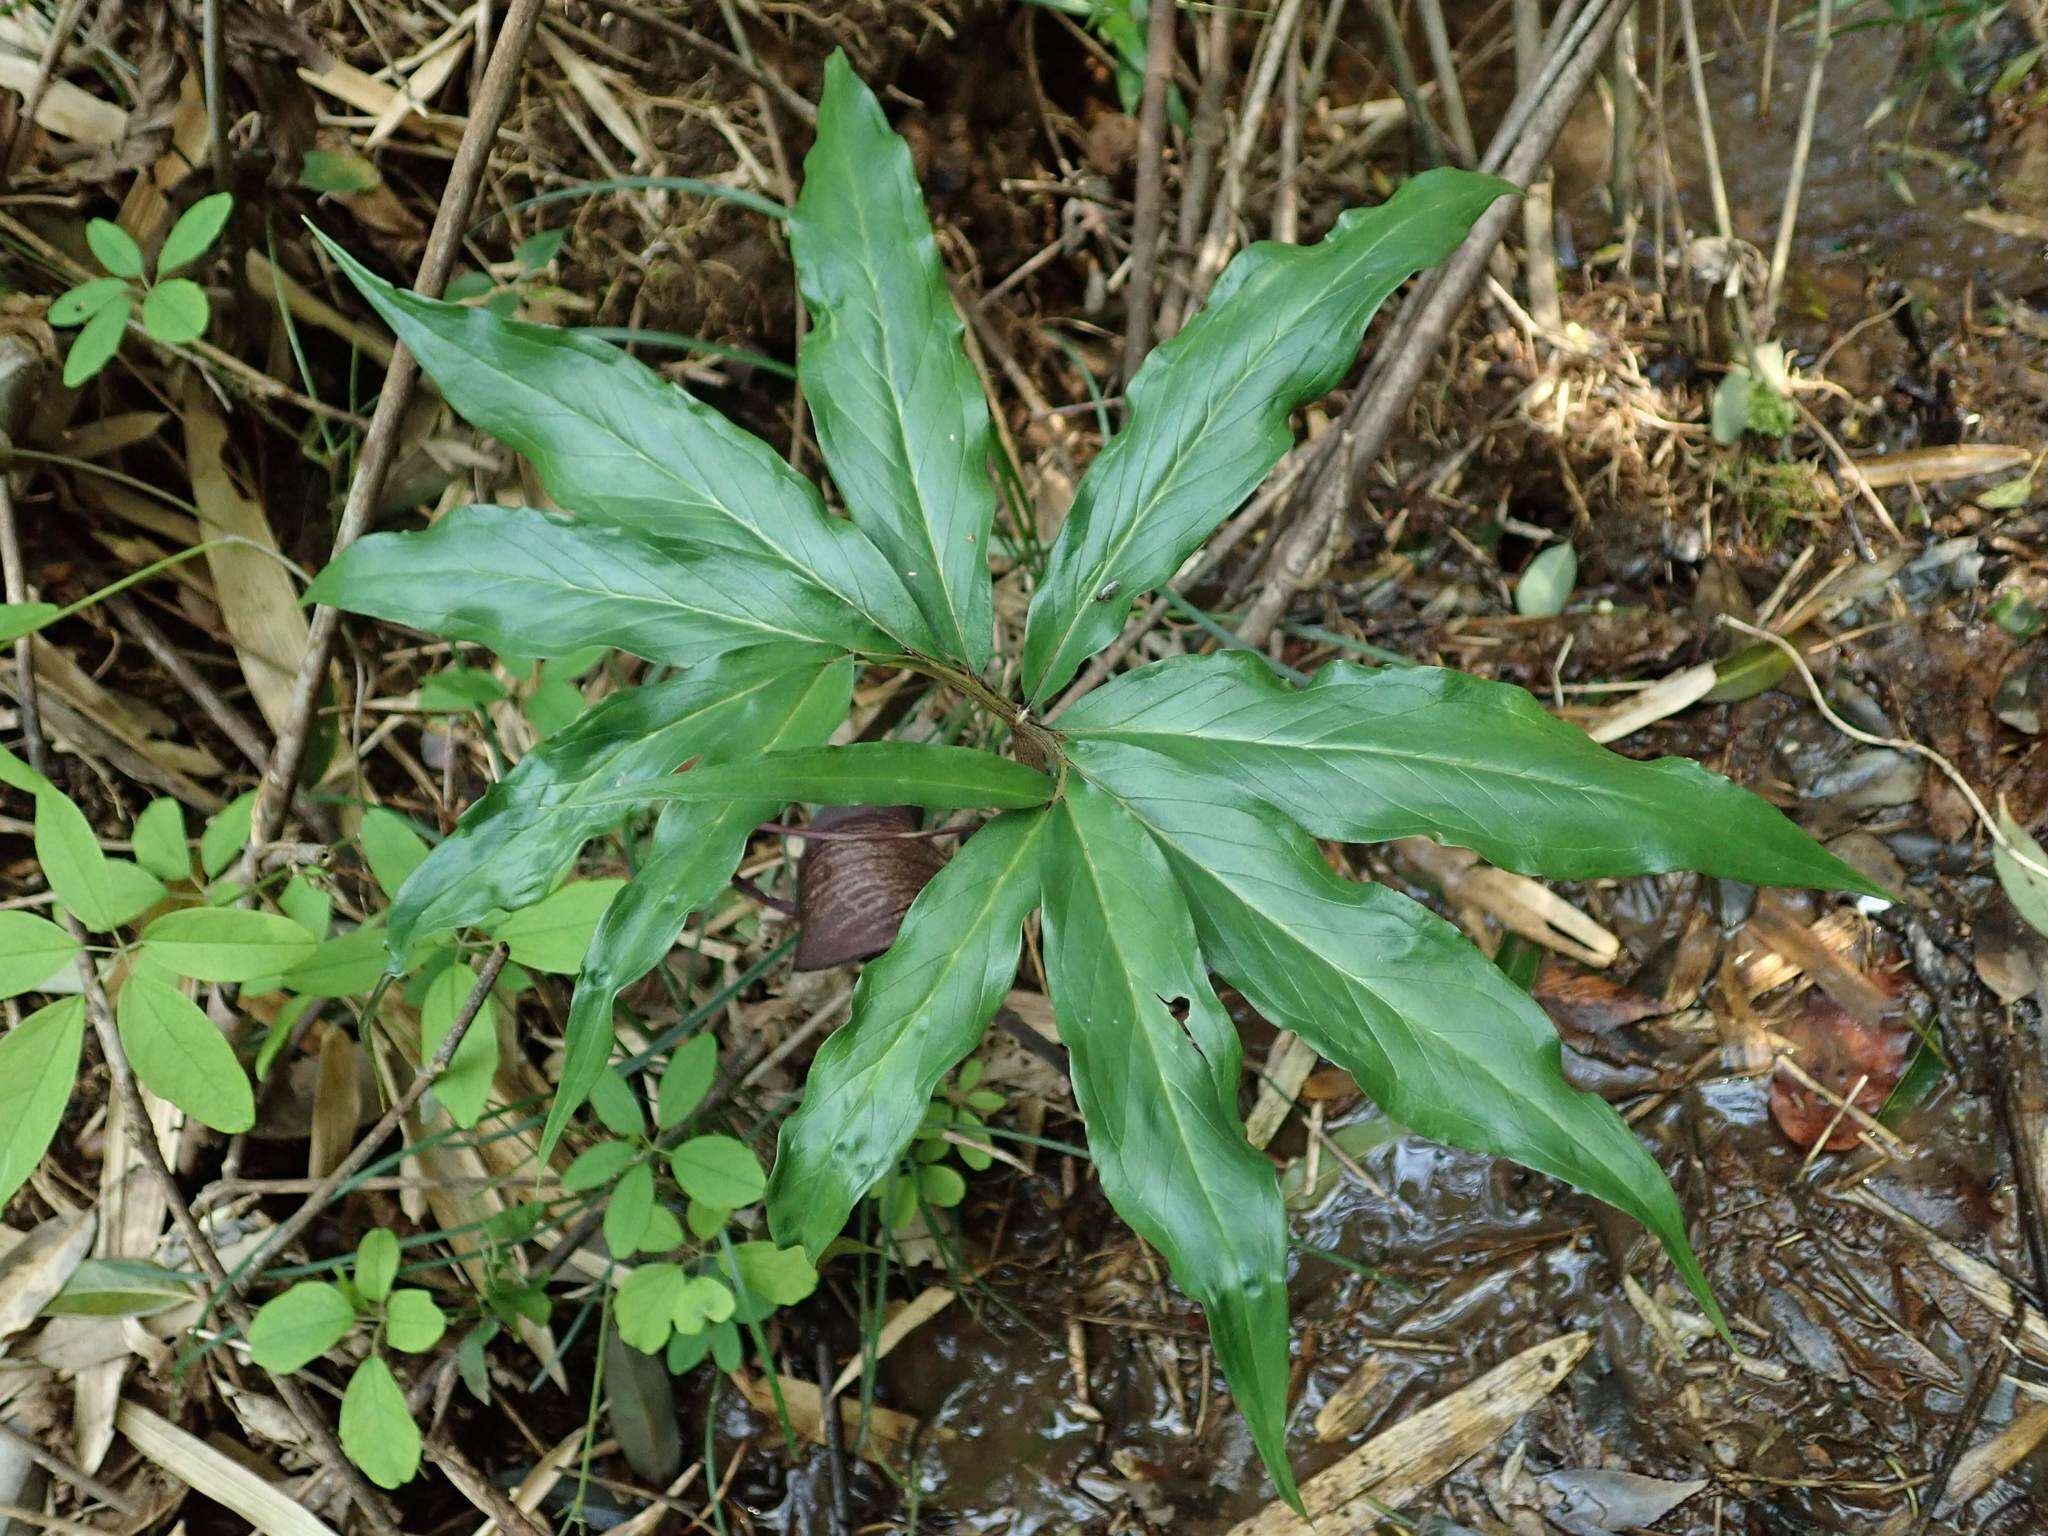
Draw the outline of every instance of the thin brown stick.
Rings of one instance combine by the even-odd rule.
[[[425,1449],[428,1457],[477,1510],[510,1536],[547,1536],[547,1532],[532,1517],[486,1477],[446,1435],[438,1432],[427,1439]]]
[[[220,0],[204,0],[202,15],[202,63],[203,89],[208,120],[209,148],[213,181],[217,190],[226,190],[230,183],[229,149],[225,101],[224,34]]]
[[[1816,21],[1815,49],[1808,73],[1795,146],[1761,306],[1759,328],[1767,333],[1773,323],[1787,268],[1814,131],[1827,57],[1831,47],[1833,0],[1820,0]]]
[[[348,1155],[320,1183],[293,1214],[275,1227],[255,1253],[240,1266],[239,1277],[231,1283],[236,1294],[242,1293],[270,1259],[285,1250],[339,1194],[343,1185],[366,1165],[386,1139],[393,1134],[445,1071],[488,997],[508,958],[508,946],[498,943],[478,973],[478,980],[434,1053],[368,1134],[358,1139]]]
[[[421,294],[437,298],[451,276],[500,124],[511,102],[524,56],[543,9],[542,0],[511,0],[454,160],[414,287]],[[274,748],[254,808],[244,873],[253,868],[256,852],[279,835],[293,785],[300,772],[339,623],[339,610],[319,605],[311,618],[306,651],[294,680],[289,719]],[[334,547],[337,554],[366,531],[390,469],[398,454],[403,422],[419,376],[418,364],[403,343],[395,346],[344,507]]]
[[[1144,87],[1140,107],[1140,132],[1134,198],[1131,268],[1126,291],[1126,322],[1120,375],[1126,384],[1134,377],[1150,346],[1155,306],[1154,282],[1163,213],[1166,110],[1174,64],[1175,3],[1156,3],[1149,10]]]

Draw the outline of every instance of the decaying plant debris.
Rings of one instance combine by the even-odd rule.
[[[40,629],[5,675],[5,911],[52,917],[32,771],[77,803],[87,841],[183,894],[260,884],[259,912],[345,941],[513,761],[641,670],[616,654],[531,663],[298,604],[339,543],[478,501],[536,502],[533,468],[452,416],[308,232],[307,222],[390,280],[552,324],[600,327],[816,474],[818,435],[790,369],[806,326],[781,229],[746,201],[793,202],[830,53],[843,47],[910,145],[1000,453],[994,624],[1014,654],[1039,562],[1121,407],[1122,374],[1183,325],[1244,242],[1309,240],[1431,163],[1456,161],[1547,186],[1391,306],[1342,391],[1295,421],[1305,441],[1164,590],[1110,595],[1130,618],[1073,697],[1142,662],[1249,643],[1304,676],[1333,660],[1426,661],[1517,684],[1629,757],[1687,756],[1768,797],[1898,903],[1768,892],[1679,875],[1547,886],[1428,841],[1322,848],[1336,871],[1430,901],[1550,1012],[1572,1081],[1614,1103],[1667,1169],[1740,1352],[1730,1351],[1638,1228],[1538,1177],[1408,1136],[1303,1043],[1225,992],[1250,1062],[1239,1100],[1287,1195],[1293,1262],[1289,1442],[1317,1528],[1366,1528],[1391,1507],[1426,1530],[2041,1530],[2048,1250],[2042,1191],[2042,824],[2040,470],[2048,376],[2038,260],[2048,224],[2040,13],[1579,4],[1464,9],[1288,0],[1143,18],[1088,4],[266,5],[58,3],[0,18],[0,237],[9,263],[0,388],[12,458],[0,519],[10,619],[199,550]],[[897,814],[866,842],[767,825],[661,970],[623,995],[623,1049],[660,1055],[693,1030],[698,1057],[535,1173],[571,995],[567,905],[368,998],[382,941],[320,953],[352,973],[282,994],[242,963],[131,988],[132,957],[101,958],[122,997],[174,993],[260,1072],[250,1105],[162,1100],[130,1076],[114,1003],[39,974],[7,1008],[10,1032],[77,1030],[82,1075],[0,1233],[0,1519],[54,1529],[682,1529],[1288,1530],[1188,1302],[1108,1211],[1086,1158],[1034,940],[983,1050],[933,1098],[908,1207],[869,1210],[810,1285],[767,1268],[740,1208],[731,1267],[777,1293],[739,1352],[680,1374],[618,1341],[606,1272],[607,1211],[577,1196],[621,1144],[682,1148],[708,1214],[745,1199],[820,1041],[846,1018],[855,969],[947,845]],[[394,1495],[355,1472],[345,1394],[382,1369],[420,1433],[421,1472]],[[880,668],[855,687],[847,739],[940,739],[962,701]],[[299,1368],[251,1318],[298,1281],[334,1335]],[[219,191],[234,198],[219,241],[175,268],[157,249],[180,215]],[[568,906],[614,891],[646,853],[629,837],[591,847]],[[67,358],[96,319],[102,366],[62,388]],[[838,927],[825,969],[791,969],[793,950]]]

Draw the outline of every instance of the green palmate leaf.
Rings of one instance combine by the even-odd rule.
[[[830,1037],[812,1064],[802,1104],[782,1125],[767,1206],[771,1230],[780,1242],[802,1246],[815,1258],[839,1232],[859,1198],[893,1168],[916,1132],[940,1079],[978,1045],[986,1026],[1015,980],[1023,922],[1039,900],[1039,871],[1048,812],[1003,815],[974,835],[917,896],[891,949],[866,966],[855,989],[850,1020]]]
[[[252,790],[239,795],[208,820],[202,832],[199,851],[201,868],[209,879],[219,875],[238,857],[249,842],[256,792]]]
[[[346,997],[369,990],[384,973],[388,954],[384,931],[365,927],[319,942],[310,956],[284,972],[283,981],[291,991],[310,997]]]
[[[1086,473],[1029,613],[1022,674],[1028,700],[1040,705],[1121,628],[1131,599],[1170,577],[1184,559],[1253,489],[1290,445],[1289,413],[1330,390],[1352,363],[1366,325],[1382,301],[1412,273],[1446,258],[1489,204],[1513,188],[1491,177],[1442,168],[1411,179],[1383,206],[1346,212],[1328,236],[1311,247],[1257,244],[1235,258],[1216,283],[1206,309],[1147,359],[1128,389],[1130,423],[1100,454]]]
[[[1179,1287],[1203,1306],[1219,1362],[1281,1496],[1298,1502],[1285,1450],[1288,1332],[1284,1209],[1271,1165],[1250,1146],[1236,1112],[1240,1052],[1235,1030],[1199,968],[1192,924],[1158,849],[1112,798],[1084,783],[1071,782],[1066,797],[1050,813],[1042,875],[1047,976],[1096,1170],[1111,1202],[1130,1225],[1165,1254]]]
[[[1495,864],[1525,874],[1575,879],[1690,869],[1758,885],[1811,885],[1883,893],[1812,840],[1770,804],[1686,759],[1637,762],[1606,749],[1548,713],[1524,690],[1433,668],[1371,669],[1340,661],[1324,668],[1305,689],[1294,689],[1249,653],[1163,661],[1121,676],[1086,697],[1058,720],[1083,758],[1099,744],[1138,747],[1190,770],[1235,782],[1320,837],[1362,842],[1420,835],[1474,850]]]
[[[117,353],[133,308],[132,298],[126,293],[111,296],[97,307],[79,331],[66,354],[62,378],[66,388],[77,388],[99,373]]]
[[[0,1038],[0,1204],[9,1201],[38,1165],[63,1119],[78,1070],[84,1030],[83,999],[69,996],[35,1011]]]
[[[451,405],[468,420],[529,458],[554,501],[585,519],[631,528],[697,548],[746,555],[806,578],[805,586],[839,595],[860,621],[916,649],[931,649],[925,625],[903,581],[860,529],[828,515],[817,491],[769,447],[620,350],[588,337],[500,318],[486,310],[438,302],[390,287],[322,236],[331,254],[410,348]]]
[[[654,1173],[651,1164],[639,1163],[628,1170],[614,1187],[605,1208],[602,1224],[603,1237],[614,1259],[629,1260],[637,1250],[655,1205]]]
[[[184,345],[204,334],[210,317],[210,305],[204,289],[189,279],[175,278],[152,287],[145,297],[141,311],[144,327],[155,340],[171,345]]]
[[[696,1136],[676,1146],[669,1155],[669,1167],[679,1187],[691,1198],[728,1211],[752,1204],[761,1197],[766,1182],[758,1160],[744,1143],[725,1135]]]
[[[602,1187],[620,1176],[636,1159],[638,1152],[632,1143],[621,1140],[598,1142],[578,1155],[562,1176],[562,1187],[568,1193],[579,1193]]]
[[[602,915],[625,882],[619,879],[573,881],[533,906],[522,909],[489,925],[490,934],[508,945],[510,960],[531,969],[560,974],[576,973]]]
[[[1183,772],[1159,757],[1103,744],[1080,754],[1076,766],[1107,785],[1152,835],[1193,909],[1204,956],[1264,1017],[1296,1033],[1353,1076],[1386,1114],[1421,1134],[1549,1173],[1635,1217],[1661,1239],[1686,1280],[1717,1323],[1720,1317],[1689,1245],[1682,1214],[1659,1168],[1626,1124],[1601,1098],[1570,1088],[1562,1076],[1558,1035],[1539,1005],[1445,921],[1386,886],[1352,883],[1333,875],[1308,837],[1271,809],[1223,782]]]
[[[475,1125],[489,1103],[500,1052],[494,1002],[487,996],[456,1049],[447,1069],[435,1083],[433,1093],[457,1125],[466,1128]],[[422,1061],[433,1059],[480,979],[466,961],[449,964],[431,983],[420,1007]]]
[[[49,887],[66,909],[90,930],[108,932],[133,919],[165,895],[163,884],[135,863],[106,858],[87,819],[72,801],[51,787],[36,795],[34,844],[38,861]]]
[[[636,1266],[619,1285],[613,1300],[614,1321],[620,1336],[627,1344],[644,1353],[654,1354],[663,1348],[672,1332],[674,1313],[685,1292],[687,1281],[684,1271],[677,1264],[655,1263]]]
[[[477,505],[459,509],[420,533],[377,533],[356,541],[321,572],[308,591],[308,600],[523,655],[552,656],[591,645],[611,646],[651,660],[685,665],[767,642],[798,642],[868,652],[893,649],[887,637],[852,611],[841,598],[789,568],[724,552],[701,554],[630,531],[573,521],[532,508]]]
[[[215,1130],[233,1134],[248,1130],[255,1121],[253,1090],[228,1041],[201,1009],[176,989],[145,973],[132,974],[122,987],[117,1006],[118,1031],[137,1075],[150,1089]]]
[[[131,290],[127,281],[121,277],[107,276],[86,281],[68,290],[52,301],[45,318],[54,327],[69,327],[79,325],[116,299],[130,294]]]
[[[373,1355],[359,1364],[344,1394],[338,1424],[341,1443],[350,1460],[376,1485],[394,1490],[413,1480],[421,1458],[421,1435],[411,1416],[403,1390],[383,1358]]]
[[[518,910],[538,900],[586,841],[620,824],[632,807],[588,802],[622,785],[667,774],[693,756],[713,760],[757,750],[826,677],[843,697],[851,684],[851,664],[816,648],[776,646],[737,651],[670,681],[613,694],[534,749],[475,804],[397,893],[390,915],[391,950],[402,962],[422,935],[476,921],[494,909]]]
[[[448,1327],[446,1315],[429,1292],[415,1288],[399,1290],[391,1294],[386,1305],[385,1340],[391,1347],[409,1353],[422,1353],[434,1347]]]
[[[374,806],[364,811],[358,835],[364,858],[378,884],[388,896],[395,896],[429,855],[428,845],[406,818],[384,807]]]
[[[86,232],[87,246],[108,272],[123,278],[141,278],[143,271],[143,255],[132,236],[120,226],[104,218],[94,218],[87,223]]]
[[[23,911],[0,911],[0,998],[13,997],[41,986],[75,959],[81,948],[65,930],[46,920]]]
[[[203,255],[217,240],[233,209],[233,194],[221,192],[198,199],[175,223],[159,250],[156,263],[156,275],[161,281]]]
[[[543,1136],[541,1156],[546,1157],[603,1072],[613,1041],[612,1007],[619,991],[663,961],[691,914],[726,886],[756,825],[776,811],[780,803],[750,798],[727,806],[673,804],[663,811],[637,875],[609,906],[591,942],[578,981],[565,1034],[565,1059]],[[783,700],[782,713],[753,741],[729,743],[735,750],[792,748],[825,740],[843,719],[850,699],[853,668],[844,659],[810,674],[801,693]]]
[[[390,1296],[400,1263],[401,1251],[396,1234],[387,1228],[377,1228],[366,1234],[358,1245],[353,1266],[353,1278],[357,1291],[367,1303],[382,1303]]]
[[[994,512],[987,406],[970,363],[907,146],[888,126],[880,106],[840,52],[828,64],[815,144],[804,163],[805,181],[788,227],[799,287],[815,324],[799,355],[800,375],[825,457],[853,518],[903,577],[942,650],[978,673],[988,659],[993,625],[987,544]]]
[[[136,819],[133,830],[133,850],[138,864],[153,875],[167,882],[191,878],[191,853],[186,841],[183,809],[175,800],[164,798],[151,802]]]
[[[248,1338],[251,1356],[265,1371],[292,1373],[326,1354],[348,1334],[355,1324],[355,1308],[347,1296],[333,1284],[309,1280],[297,1283],[259,1309],[249,1325]]]
[[[176,974],[206,981],[239,982],[280,975],[312,957],[318,944],[299,924],[282,915],[232,908],[196,907],[167,913],[151,922],[143,932],[146,955]]]
[[[61,615],[63,611],[55,605],[41,602],[30,602],[16,604],[0,603],[0,643],[8,643],[27,635],[34,634]]]
[[[683,1124],[709,1091],[715,1079],[717,1062],[716,1038],[707,1029],[683,1042],[671,1055],[661,1078],[657,1103],[657,1124],[662,1131],[672,1130]]]
[[[1050,801],[1055,786],[1047,776],[1020,763],[978,750],[940,745],[883,741],[763,753],[746,761],[702,766],[684,774],[614,790],[607,798],[627,803],[723,803],[745,794],[785,803],[793,801],[838,805],[900,804],[942,809],[994,808],[1024,809]]]

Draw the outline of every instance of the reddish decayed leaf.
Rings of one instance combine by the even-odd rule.
[[[1873,1115],[1882,1107],[1910,1062],[1917,1037],[1900,1008],[1894,1007],[1877,1023],[1865,1022],[1816,989],[1779,1033],[1796,1048],[1796,1061],[1815,1079],[1839,1097],[1847,1097],[1859,1079],[1868,1078],[1853,1099],[1857,1108]],[[1811,1148],[1836,1120],[1841,1108],[1781,1072],[1773,1076],[1770,1112],[1784,1134],[1799,1147]],[[1845,1151],[1855,1146],[1860,1136],[1857,1124],[1844,1113],[1828,1138],[1826,1151]],[[1895,995],[1898,983],[1892,975],[1872,978]]]
[[[1600,1034],[1668,1011],[1664,1002],[1599,973],[1550,962],[1539,972],[1530,992],[1557,1024],[1586,1034]]]
[[[824,807],[812,818],[812,829],[840,834],[808,842],[799,871],[799,916],[801,931],[794,965],[797,970],[823,969],[878,955],[891,946],[910,903],[945,862],[933,839],[902,836],[919,828],[919,813],[911,807]]]

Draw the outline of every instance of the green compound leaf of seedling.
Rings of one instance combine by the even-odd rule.
[[[88,280],[66,291],[51,302],[46,318],[53,327],[67,328],[80,325],[118,298],[128,296],[133,292],[127,280],[119,277],[108,276]]]
[[[132,833],[133,851],[138,864],[157,878],[169,882],[190,880],[192,870],[191,851],[187,843],[183,810],[177,801],[167,797],[151,802],[136,819]]]
[[[190,279],[174,278],[154,285],[144,297],[141,314],[144,327],[152,338],[168,345],[186,345],[204,334],[210,318],[210,304],[204,289]]]
[[[247,1330],[251,1356],[264,1370],[288,1375],[324,1355],[344,1339],[356,1323],[356,1311],[350,1300],[335,1284],[310,1280],[298,1282],[259,1308]]]
[[[374,1355],[364,1360],[354,1373],[344,1395],[339,1418],[339,1436],[348,1458],[374,1483],[389,1490],[402,1487],[416,1475],[421,1457],[421,1438],[401,1387],[384,1359]]]
[[[144,267],[143,254],[133,238],[117,224],[102,218],[94,218],[87,223],[86,240],[90,250],[108,272],[120,278],[137,279],[143,277]]]
[[[652,1165],[642,1162],[629,1169],[613,1188],[602,1221],[602,1231],[608,1248],[615,1259],[622,1261],[629,1260],[638,1249],[656,1199]]]
[[[217,1131],[233,1135],[248,1130],[254,1123],[255,1107],[252,1086],[224,1035],[199,1007],[174,987],[138,971],[123,983],[116,1009],[119,1033],[137,1076],[154,1092]]]
[[[443,1335],[448,1325],[447,1317],[433,1296],[422,1288],[404,1288],[392,1292],[385,1304],[385,1340],[392,1348],[409,1353],[423,1353],[433,1348]]]
[[[488,925],[491,936],[508,944],[510,960],[529,969],[564,975],[575,975],[604,914],[626,881],[619,879],[594,879],[571,882],[536,904],[513,913]]]
[[[756,1156],[744,1143],[725,1135],[707,1135],[690,1138],[673,1149],[668,1157],[671,1174],[688,1197],[729,1210],[749,1205],[761,1197],[767,1181]]]
[[[353,1279],[357,1292],[366,1303],[383,1303],[390,1296],[400,1263],[401,1251],[396,1234],[389,1229],[377,1228],[366,1234],[358,1245],[353,1266]]]
[[[63,381],[66,388],[77,388],[99,373],[117,353],[133,308],[132,296],[123,293],[103,304],[85,321],[66,354]]]
[[[0,1038],[0,1201],[10,1200],[37,1167],[63,1119],[75,1083],[81,1055],[85,1018],[83,998],[68,996],[30,1014]]]
[[[637,1265],[620,1284],[613,1298],[613,1319],[622,1340],[647,1355],[661,1351],[671,1335],[675,1310],[688,1283],[682,1268],[669,1262]]]
[[[159,250],[156,265],[156,276],[161,287],[162,281],[205,254],[216,242],[232,212],[234,201],[232,193],[218,192],[199,199],[175,223]]]
[[[0,998],[10,998],[38,988],[72,963],[80,952],[80,946],[62,927],[30,913],[21,911],[0,911]]]
[[[203,981],[239,983],[286,973],[313,955],[318,945],[302,926],[283,915],[232,908],[193,907],[171,912],[152,921],[143,932],[145,954],[172,972]]]
[[[657,1126],[664,1131],[674,1130],[685,1122],[703,1100],[714,1082],[717,1068],[717,1041],[708,1029],[686,1039],[671,1055],[660,1082],[657,1100]]]
[[[486,996],[432,1092],[456,1124],[466,1129],[476,1124],[488,1107],[500,1054],[495,1002]],[[478,975],[466,961],[449,964],[430,984],[420,1010],[422,1060],[434,1058],[478,983]]]

